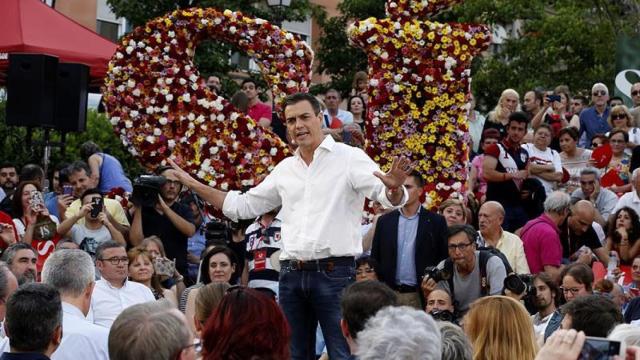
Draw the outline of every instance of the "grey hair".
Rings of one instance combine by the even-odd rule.
[[[2,299],[6,300],[8,290],[9,274],[12,274],[8,266],[5,262],[0,261],[0,299]]]
[[[29,244],[22,242],[18,242],[13,244],[12,244],[4,251],[0,260],[5,261],[8,265],[12,265],[12,264],[17,252],[20,250],[30,250],[37,256],[36,250]]]
[[[437,321],[441,333],[442,347],[442,360],[473,360],[472,347],[467,337],[460,327],[449,322]]]
[[[78,297],[82,295],[87,287],[95,281],[95,268],[92,260],[89,254],[82,250],[76,249],[62,249],[52,253],[47,259],[44,264],[42,272],[42,282],[50,285],[57,289],[62,296]]]
[[[594,175],[597,182],[598,181],[600,180],[600,174],[598,170],[596,168],[592,167],[586,167],[581,170],[580,175],[581,176]]]
[[[420,310],[405,306],[397,307],[390,306],[382,309],[373,317],[368,320],[364,328],[358,335],[358,349],[356,354],[359,360],[380,360],[392,358],[398,360],[441,360],[441,335],[437,325],[431,316]]]
[[[640,346],[640,328],[630,324],[618,324],[612,331],[607,338],[613,340],[624,342],[628,346]]]
[[[180,351],[188,346],[191,334],[183,318],[184,316],[166,300],[143,303],[131,306],[123,311],[115,320],[110,330],[108,342],[109,356],[111,360],[135,360],[139,359],[160,360],[175,358]]]
[[[562,214],[570,209],[571,203],[571,199],[569,195],[563,192],[559,191],[553,191],[547,198],[544,203],[544,211],[549,213]]]
[[[603,83],[599,82],[593,85],[591,90],[592,92],[598,89],[598,88],[605,91],[608,95],[609,93],[608,87]]]
[[[633,171],[631,179],[632,183],[632,185],[635,189],[635,184],[638,177],[638,174],[640,174],[640,168],[638,168]]]

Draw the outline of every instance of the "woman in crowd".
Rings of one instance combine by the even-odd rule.
[[[128,251],[129,267],[128,265],[129,276],[130,280],[136,282],[140,283],[148,287],[152,292],[157,300],[165,298],[177,308],[177,301],[176,294],[170,290],[165,289],[161,286],[159,277],[155,274],[155,270],[153,265],[151,256],[147,250],[138,247],[134,247]]]
[[[483,170],[484,152],[490,145],[497,144],[500,139],[500,132],[496,129],[488,129],[482,132],[482,148],[481,146],[482,153],[473,158],[471,165],[471,170],[469,176],[469,189],[471,189],[476,199],[482,204],[485,200],[485,196],[487,188],[487,183],[483,176]]]
[[[537,179],[541,182],[545,189],[547,195],[551,193],[555,188],[557,183],[562,179],[563,175],[560,156],[556,150],[549,148],[552,135],[552,130],[549,124],[541,124],[535,129],[533,142],[521,145],[529,153],[529,164],[528,168],[530,177]]]
[[[262,293],[253,289],[238,287],[229,290],[208,320],[202,336],[203,344],[203,359],[208,360],[262,359],[279,360],[286,360],[290,358],[289,348],[290,330],[286,318],[275,301]]]
[[[227,283],[211,283],[200,288],[195,299],[195,312],[193,320],[198,338],[202,337],[202,332],[208,319],[222,300],[227,291],[231,286]]]
[[[531,124],[534,129],[537,129],[541,124],[545,124],[549,125],[552,131],[552,138],[549,146],[553,149],[560,150],[559,143],[559,134],[560,130],[569,126],[573,115],[568,110],[569,95],[563,89],[559,89],[559,91],[549,92],[544,98],[542,110],[532,119]],[[559,97],[559,100],[550,101],[552,97]]]
[[[640,255],[640,241],[637,240],[640,238],[640,222],[638,214],[632,209],[628,207],[623,207],[615,212],[609,221],[608,227],[608,232],[606,242],[606,248],[608,252],[613,251],[617,251],[622,266],[621,270],[628,274],[630,273],[626,267],[632,263],[636,257]]]
[[[469,107],[468,116],[469,132],[471,139],[472,143],[472,147],[473,153],[477,154],[481,148],[481,141],[483,137],[483,130],[486,119],[479,111],[475,110],[476,105],[476,101],[474,95],[470,92],[468,95],[469,99],[468,100]]]
[[[368,74],[364,71],[358,71],[354,76],[352,84],[352,89],[350,95],[355,96],[359,96],[363,99],[365,107],[368,100],[368,95],[367,91],[368,85]]]
[[[612,149],[613,155],[609,163],[604,170],[605,175],[609,170],[615,170],[615,171],[624,183],[624,185],[613,185],[609,187],[610,190],[618,194],[628,192],[632,190],[632,185],[630,182],[631,173],[630,172],[630,167],[631,155],[626,152],[627,144],[629,140],[629,135],[624,130],[618,129],[614,129],[609,134],[609,143]]]
[[[170,260],[166,257],[166,253],[161,239],[155,235],[143,239],[139,247],[148,251],[153,261],[157,258],[165,259],[166,261]],[[177,298],[185,289],[184,277],[176,270],[175,270],[173,275],[168,275],[158,274],[162,286],[166,289],[173,291],[176,295]]]
[[[580,263],[573,263],[563,268],[561,272],[560,277],[562,286],[560,288],[566,303],[570,302],[579,296],[591,295],[593,291],[592,289],[594,281],[594,276],[592,270],[587,265]]]
[[[494,110],[489,113],[483,129],[483,131],[489,128],[496,128],[500,133],[500,137],[503,138],[506,133],[506,128],[508,123],[508,119],[511,113],[518,111],[519,103],[519,95],[514,89],[505,89],[502,93]]]
[[[459,199],[450,199],[443,201],[439,207],[438,213],[444,217],[448,226],[457,225],[461,225],[466,224],[467,214],[467,210],[463,203]]]
[[[474,360],[511,359],[532,360],[536,357],[537,348],[531,318],[523,305],[511,298],[504,296],[493,296],[479,298],[471,306],[464,320],[464,328],[472,345]]]
[[[592,138],[591,144],[591,148],[594,149],[609,143],[609,140],[607,136],[603,134],[595,134]]]
[[[379,266],[376,260],[369,256],[364,256],[356,260],[356,281],[373,280],[378,280],[379,278],[377,272]]]
[[[228,284],[235,283],[239,274],[235,274],[238,267],[236,257],[232,250],[223,246],[216,246],[205,253],[200,271],[200,283],[190,287],[185,290],[180,299],[180,306],[184,311],[188,319],[193,319],[195,311],[195,300],[201,287],[210,283],[226,283]],[[192,322],[189,323],[195,332],[195,328]]]
[[[567,127],[559,131],[559,144],[561,150],[560,157],[562,166],[569,174],[569,181],[565,183],[562,190],[571,193],[575,190],[580,187],[579,179],[580,177],[580,172],[589,165],[589,161],[591,158],[592,151],[590,150],[577,147],[579,136],[579,132],[577,128],[573,127]]]
[[[613,107],[610,112],[609,117],[607,120],[612,129],[617,129],[622,130],[628,134],[627,149],[624,151],[630,155],[632,149],[640,143],[640,129],[634,126],[634,120],[628,109],[625,105],[619,105]]]
[[[133,191],[131,182],[127,177],[119,160],[112,156],[103,152],[97,144],[91,141],[87,141],[80,146],[80,157],[87,162],[91,169],[91,177],[102,194],[108,194],[112,189],[121,188],[129,194]]]
[[[347,110],[353,114],[353,119],[354,123],[360,127],[360,130],[364,132],[364,122],[366,115],[366,107],[365,102],[360,95],[353,95],[348,99]]]

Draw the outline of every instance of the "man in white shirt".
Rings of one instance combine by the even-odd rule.
[[[495,201],[488,201],[483,204],[479,210],[478,218],[479,220],[479,232],[480,234],[478,246],[483,246],[496,248],[504,254],[515,273],[520,274],[529,274],[530,272],[523,246],[522,240],[516,235],[507,231],[503,230],[501,226],[505,215],[504,209],[501,204]]]
[[[389,171],[383,175],[375,163],[360,149],[337,143],[329,136],[324,136],[322,132],[323,118],[318,100],[310,94],[297,93],[288,97],[284,106],[285,122],[289,136],[298,146],[294,156],[285,159],[257,186],[242,194],[237,191],[224,192],[209,187],[194,179],[169,159],[168,162],[174,166],[178,179],[215,207],[223,210],[224,214],[232,220],[254,218],[278,206],[283,206],[280,215],[282,222],[282,247],[279,289],[280,303],[292,329],[291,354],[292,359],[305,359],[315,356],[315,330],[319,320],[330,359],[349,359],[349,349],[340,329],[340,293],[353,279],[355,272],[355,256],[362,253],[361,218],[365,197],[378,201],[385,207],[402,206],[408,197],[403,184],[413,167],[407,158],[394,159]]]
[[[128,274],[128,258],[124,246],[114,241],[107,241],[98,246],[96,253],[96,265],[103,279],[97,281],[95,287],[91,300],[91,313],[94,324],[110,328],[116,317],[125,309],[132,305],[150,301],[155,301],[155,297],[149,288],[141,284],[127,280]]]
[[[586,167],[580,171],[580,188],[576,189],[571,195],[572,203],[582,200],[588,200],[593,204],[595,212],[595,221],[602,226],[606,226],[608,220],[619,200],[616,194],[607,188],[602,188],[600,185],[600,175],[598,170],[592,167]]]
[[[95,284],[95,269],[90,256],[82,250],[60,250],[51,254],[45,262],[42,273],[42,282],[52,286],[57,289],[61,296],[63,315],[63,335],[61,344],[52,356],[52,360],[72,359],[95,360],[109,360],[108,347],[108,341],[109,329],[93,324],[86,317],[90,308],[92,295]]]
[[[632,191],[625,194],[620,198],[612,212],[612,216],[620,209],[624,207],[628,207],[634,210],[638,214],[640,214],[640,194],[639,196],[640,188],[640,177],[638,176],[640,173],[640,168],[634,170],[632,174],[631,183],[633,187]]]
[[[327,109],[323,113],[323,127],[330,128],[333,118],[339,119],[342,123],[342,125],[345,125],[353,123],[353,115],[351,112],[340,109],[339,107],[342,100],[340,93],[334,89],[329,89],[325,94],[324,101]]]

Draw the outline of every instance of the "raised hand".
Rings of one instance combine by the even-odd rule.
[[[411,162],[411,160],[403,156],[401,157],[394,157],[390,169],[385,173],[383,173],[378,171],[374,172],[374,175],[379,178],[388,189],[396,189],[404,184],[404,181],[414,168],[416,164]]]

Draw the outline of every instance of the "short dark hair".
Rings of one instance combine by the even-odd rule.
[[[628,132],[623,130],[623,129],[618,128],[614,128],[609,134],[608,138],[611,139],[613,136],[621,133],[623,136],[625,142],[629,142],[629,136]]]
[[[315,114],[319,114],[321,111],[321,107],[318,99],[314,96],[308,93],[296,93],[291,95],[290,95],[285,98],[284,103],[283,109],[303,101],[308,101],[311,105]]]
[[[609,98],[608,103],[608,104],[612,104],[610,103],[614,100],[617,100],[623,103],[624,105],[624,101],[621,97],[617,96],[613,96]]]
[[[95,142],[91,141],[85,141],[80,147],[80,157],[83,159],[88,161],[89,157],[94,154],[102,152],[101,148]]]
[[[574,141],[578,141],[579,135],[579,131],[576,127],[572,126],[567,127],[563,128],[558,132],[558,137],[560,137],[566,134],[570,136]]]
[[[255,79],[251,78],[246,78],[248,79],[244,79],[241,83],[241,87],[240,85],[241,89],[245,84],[250,83],[254,84],[254,85],[257,89],[258,85]]]
[[[538,280],[542,281],[550,290],[553,294],[553,300],[555,305],[558,306],[560,303],[561,296],[561,292],[559,286],[549,274],[544,272],[541,272],[533,277],[533,281]]]
[[[367,320],[372,317],[381,309],[387,306],[395,306],[397,303],[397,294],[385,284],[375,280],[366,280],[353,283],[345,289],[340,303],[342,316],[346,323],[350,334],[353,339],[357,339],[357,334],[364,329]]]
[[[373,269],[376,274],[376,275],[380,275],[379,270],[380,272],[380,266],[376,259],[370,256],[365,255],[357,259],[356,260],[356,269],[360,267],[361,266],[367,265],[371,268]]]
[[[516,111],[516,112],[511,113],[508,118],[508,126],[510,126],[512,122],[516,122],[522,124],[522,123],[527,124],[528,124],[529,120],[529,116],[524,112],[520,111]]]
[[[83,192],[80,198],[80,199],[81,204],[83,200],[86,196],[93,195],[100,195],[102,198],[102,193],[96,188],[90,188],[92,189],[87,189],[87,190]]]
[[[571,317],[572,328],[578,331],[584,331],[585,335],[597,337],[607,337],[611,330],[618,324],[623,322],[623,318],[620,309],[607,297],[600,295],[588,295],[581,296],[566,304],[562,308],[562,313]]]
[[[564,277],[568,275],[572,277],[577,283],[584,285],[587,291],[591,292],[594,280],[594,275],[592,269],[588,266],[584,264],[580,263],[572,263],[563,268],[560,274],[560,283]]]
[[[553,134],[553,131],[550,125],[545,123],[541,123],[534,131],[534,134],[538,132],[539,130],[543,128],[547,130],[551,133]]]
[[[457,224],[448,227],[448,239],[460,233],[466,233],[467,237],[471,242],[475,243],[478,237],[478,233],[471,225],[465,224]]]
[[[41,181],[45,179],[45,173],[43,169],[39,165],[35,164],[28,164],[23,166],[20,172],[19,179],[21,181],[34,181],[38,180]]]
[[[90,167],[86,162],[82,161],[74,161],[74,162],[70,164],[68,168],[69,172],[68,174],[70,175],[76,172],[85,171],[87,175],[87,176],[91,176],[92,172]]]
[[[18,166],[13,163],[7,162],[4,162],[0,163],[0,169],[11,168],[18,169]]]
[[[125,246],[113,240],[109,240],[100,244],[96,249],[95,255],[95,259],[98,260],[102,260],[102,254],[105,250],[113,248],[122,248],[126,250]]]
[[[57,290],[49,285],[41,283],[28,283],[19,287],[8,300],[6,304],[6,312],[5,325],[11,341],[11,347],[22,352],[34,352],[43,353],[48,347],[57,328],[62,325],[62,309],[60,296]]]
[[[424,187],[425,183],[425,181],[420,172],[419,171],[414,169],[414,171],[413,169],[409,175],[409,176],[414,178],[419,186],[422,187]]]

